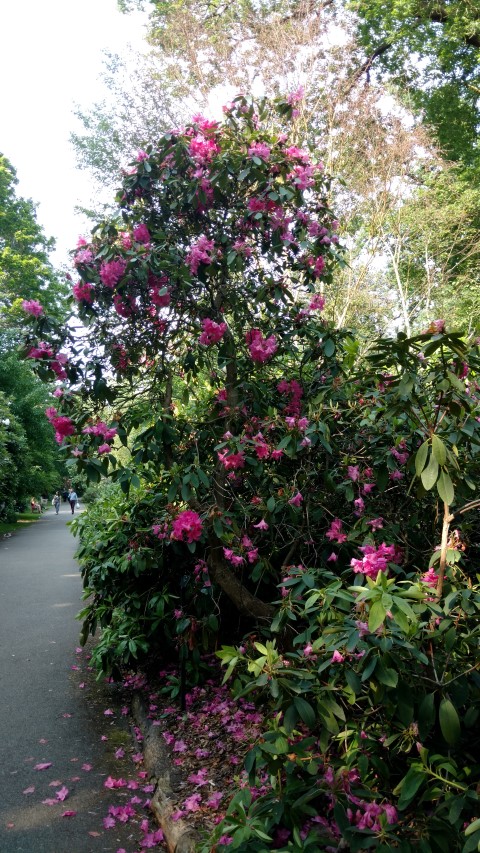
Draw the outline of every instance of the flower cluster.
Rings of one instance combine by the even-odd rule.
[[[266,339],[259,329],[251,329],[246,334],[246,340],[252,360],[259,363],[264,363],[270,360],[276,352],[278,347],[275,336],[271,335]]]
[[[201,263],[207,265],[211,264],[215,247],[214,241],[207,238],[206,236],[202,235],[191,247],[186,256],[185,261],[190,270],[193,275],[197,275],[199,267]]]
[[[386,573],[389,562],[399,564],[402,559],[402,555],[398,548],[394,545],[388,545],[382,542],[378,547],[367,544],[359,549],[364,556],[360,559],[353,558],[350,563],[355,573],[361,573],[375,580],[379,572]]]
[[[201,539],[203,527],[201,518],[196,512],[189,510],[185,510],[178,515],[173,522],[171,537],[174,540],[185,541],[191,543]]]
[[[55,430],[55,438],[57,443],[61,444],[65,438],[76,433],[76,427],[69,417],[60,415],[54,407],[50,407],[46,409],[45,414]]]
[[[207,318],[202,321],[203,331],[199,338],[199,343],[205,346],[210,346],[220,341],[227,330],[227,325],[225,322],[219,323]]]
[[[27,313],[31,315],[36,317],[41,316],[44,312],[43,306],[41,304],[38,300],[23,300],[22,305],[22,309]]]

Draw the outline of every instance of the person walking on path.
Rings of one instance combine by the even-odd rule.
[[[78,500],[78,497],[75,491],[72,489],[69,494],[68,498],[71,508],[71,512],[73,516],[74,513],[76,504]]]
[[[58,516],[59,512],[60,505],[61,499],[59,494],[58,491],[57,491],[54,496],[53,501],[52,499],[52,504],[55,508],[55,512]]]

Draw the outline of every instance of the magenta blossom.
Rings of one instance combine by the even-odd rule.
[[[93,299],[92,293],[94,289],[92,284],[86,283],[80,281],[74,284],[72,289],[74,297],[78,302],[83,301],[83,302],[92,303]]]
[[[191,247],[185,258],[186,263],[193,275],[197,274],[200,263],[208,265],[212,262],[213,258],[214,247],[215,245],[213,240],[208,240],[206,236],[202,235]]]
[[[43,314],[44,310],[42,304],[37,300],[23,300],[22,305],[23,310],[33,316],[37,317]]]
[[[218,458],[221,463],[225,468],[227,470],[234,470],[245,467],[245,458],[243,452],[233,453],[229,453],[226,450],[218,452]]]
[[[100,277],[103,284],[112,290],[124,274],[126,269],[126,261],[123,259],[116,259],[102,264],[100,268]]]
[[[332,522],[329,529],[326,533],[326,537],[331,541],[335,541],[340,544],[345,542],[347,539],[347,535],[343,531],[343,523],[340,519],[336,518]]]
[[[187,510],[178,515],[173,524],[171,538],[175,540],[185,541],[189,543],[200,540],[202,533],[202,521],[199,515],[195,511]]]
[[[248,154],[250,158],[256,157],[265,161],[268,161],[270,156],[271,150],[269,146],[264,143],[260,142],[255,142],[250,146],[248,150]]]
[[[288,502],[291,506],[299,507],[303,501],[303,497],[301,493],[297,492]]]
[[[150,242],[150,235],[149,231],[147,227],[143,222],[134,228],[133,233],[134,240],[138,243],[147,244]]]
[[[52,358],[54,353],[52,347],[47,343],[43,341],[39,342],[37,347],[33,347],[28,351],[27,356],[29,358],[39,359],[44,358]]]
[[[274,334],[264,339],[262,332],[258,329],[252,329],[246,333],[246,340],[252,360],[259,363],[264,363],[272,358],[278,347]]]
[[[365,545],[359,549],[363,555],[363,559],[352,559],[350,564],[355,573],[360,573],[375,579],[380,571],[386,573],[389,562],[401,563],[401,555],[394,545],[386,545],[386,543],[381,543],[378,547],[371,545]]]
[[[436,588],[438,581],[438,576],[435,572],[432,565],[421,577],[421,581],[425,584],[433,588]]]
[[[199,339],[199,343],[205,346],[210,346],[220,341],[227,330],[227,325],[225,322],[219,323],[207,318],[202,321],[203,331]]]

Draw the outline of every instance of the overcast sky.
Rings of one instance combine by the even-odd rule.
[[[140,46],[145,18],[139,14],[124,16],[118,12],[115,0],[27,0],[0,0],[0,70],[1,90],[0,115],[0,152],[6,155],[16,169],[19,180],[18,193],[38,203],[37,217],[47,236],[54,236],[59,247],[55,257],[57,263],[66,260],[68,250],[74,246],[83,224],[72,208],[78,203],[87,202],[91,196],[88,184],[88,174],[76,169],[74,153],[69,141],[69,133],[78,126],[73,112],[76,102],[85,106],[100,98],[104,92],[99,76],[102,68],[102,50],[120,52],[127,43]]]

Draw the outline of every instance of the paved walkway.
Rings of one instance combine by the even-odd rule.
[[[97,685],[87,667],[84,652],[77,651],[80,623],[74,619],[81,607],[81,579],[73,557],[77,543],[66,526],[72,514],[69,506],[63,503],[58,517],[51,508],[35,523],[0,544],[0,853],[90,853],[136,849],[131,826],[117,825],[114,829],[104,830],[102,821],[112,800],[112,794],[103,784],[108,775],[119,776],[121,769],[113,754],[121,739],[118,713],[115,723],[103,711],[112,704],[109,688]],[[68,794],[53,805],[43,804],[43,800],[57,798],[66,787]],[[76,815],[62,816],[67,811],[75,811]],[[51,764],[41,771],[36,765]]]

